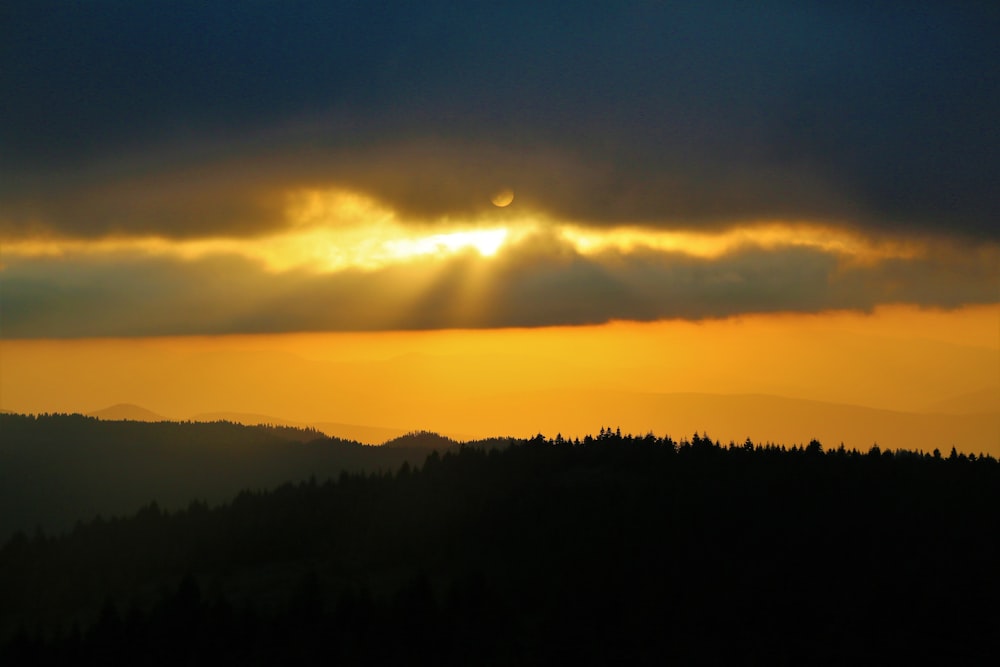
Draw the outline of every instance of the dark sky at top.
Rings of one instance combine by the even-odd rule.
[[[0,7],[0,235],[20,236],[39,222],[63,234],[95,237],[109,232],[187,236],[224,232],[247,234],[278,224],[267,193],[302,184],[355,187],[418,219],[469,213],[489,204],[481,194],[498,183],[513,185],[521,200],[554,216],[594,224],[639,223],[662,226],[726,225],[766,217],[828,221],[902,233],[936,232],[996,240],[1000,213],[1000,132],[1000,8],[989,2],[670,3],[214,2],[51,2],[14,0]],[[146,206],[135,193],[163,191],[170,203]]]

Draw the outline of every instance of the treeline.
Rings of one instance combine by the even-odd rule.
[[[176,437],[179,431],[210,434],[217,439],[220,434],[228,434],[231,439],[242,430],[275,436],[288,440],[310,440],[325,436],[314,428],[267,424],[248,426],[225,420],[208,421],[168,420],[150,422],[124,419],[105,419],[77,413],[55,413],[25,414],[4,412],[0,414],[3,419],[4,431],[12,438],[31,437],[55,441],[69,437],[121,437],[121,433],[140,434],[146,436],[157,434],[159,438]]]
[[[990,456],[824,448],[817,442],[789,448],[750,443],[722,445],[703,435],[680,441],[604,430],[594,438],[500,441],[431,453],[420,467],[405,462],[395,472],[342,473],[334,479],[288,484],[269,492],[245,492],[217,508],[198,503],[172,513],[153,505],[127,519],[93,521],[59,537],[17,535],[0,550],[0,663],[283,664],[339,663],[532,664],[574,663],[689,664],[995,664],[1000,633],[1000,464]]]

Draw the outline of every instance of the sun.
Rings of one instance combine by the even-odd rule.
[[[399,259],[433,255],[452,255],[467,249],[473,249],[484,257],[494,257],[507,238],[509,231],[506,227],[442,233],[419,237],[387,241],[383,244],[389,253]]]
[[[497,228],[499,229],[477,230],[451,233],[442,235],[446,247],[453,252],[469,247],[473,248],[485,257],[491,257],[495,255],[506,239],[509,233],[506,228]]]

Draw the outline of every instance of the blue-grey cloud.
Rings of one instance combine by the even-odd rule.
[[[763,312],[818,312],[835,309],[868,311],[883,303],[905,303],[944,308],[995,302],[1000,279],[996,251],[985,253],[942,252],[914,259],[888,259],[872,264],[845,263],[838,256],[814,249],[790,248],[770,250],[751,247],[713,259],[641,249],[582,255],[561,240],[541,234],[503,248],[494,258],[483,258],[474,252],[387,266],[377,270],[348,270],[319,274],[303,270],[274,273],[243,257],[216,255],[190,261],[130,253],[5,260],[0,336],[5,338],[68,337],[512,327],[591,324],[617,320],[702,319]]]
[[[823,220],[894,232],[946,233],[996,240],[1000,202],[993,176],[1000,170],[999,114],[1000,11],[991,3],[634,3],[421,3],[160,1],[71,3],[17,0],[5,4],[0,25],[0,234],[16,237],[41,227],[77,237],[121,233],[179,236],[250,233],[283,223],[275,198],[284,188],[302,184],[355,186],[408,215],[425,218],[471,213],[484,204],[479,192],[494,182],[513,183],[522,202],[560,217],[596,224],[721,225],[762,217]]]

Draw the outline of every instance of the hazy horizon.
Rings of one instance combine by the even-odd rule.
[[[679,437],[708,432],[713,438],[799,444],[812,439],[864,449],[876,443],[883,447],[925,449],[958,447],[960,451],[1000,453],[1000,342],[991,345],[992,328],[1000,322],[1000,308],[980,307],[947,312],[894,307],[869,315],[759,316],[699,323],[673,322],[517,330],[278,335],[229,337],[5,341],[0,348],[0,408],[21,412],[94,412],[119,404],[133,404],[169,419],[189,419],[204,414],[227,415],[240,422],[266,417],[376,444],[380,438],[427,429],[458,438],[546,435],[581,436],[606,426]]]

